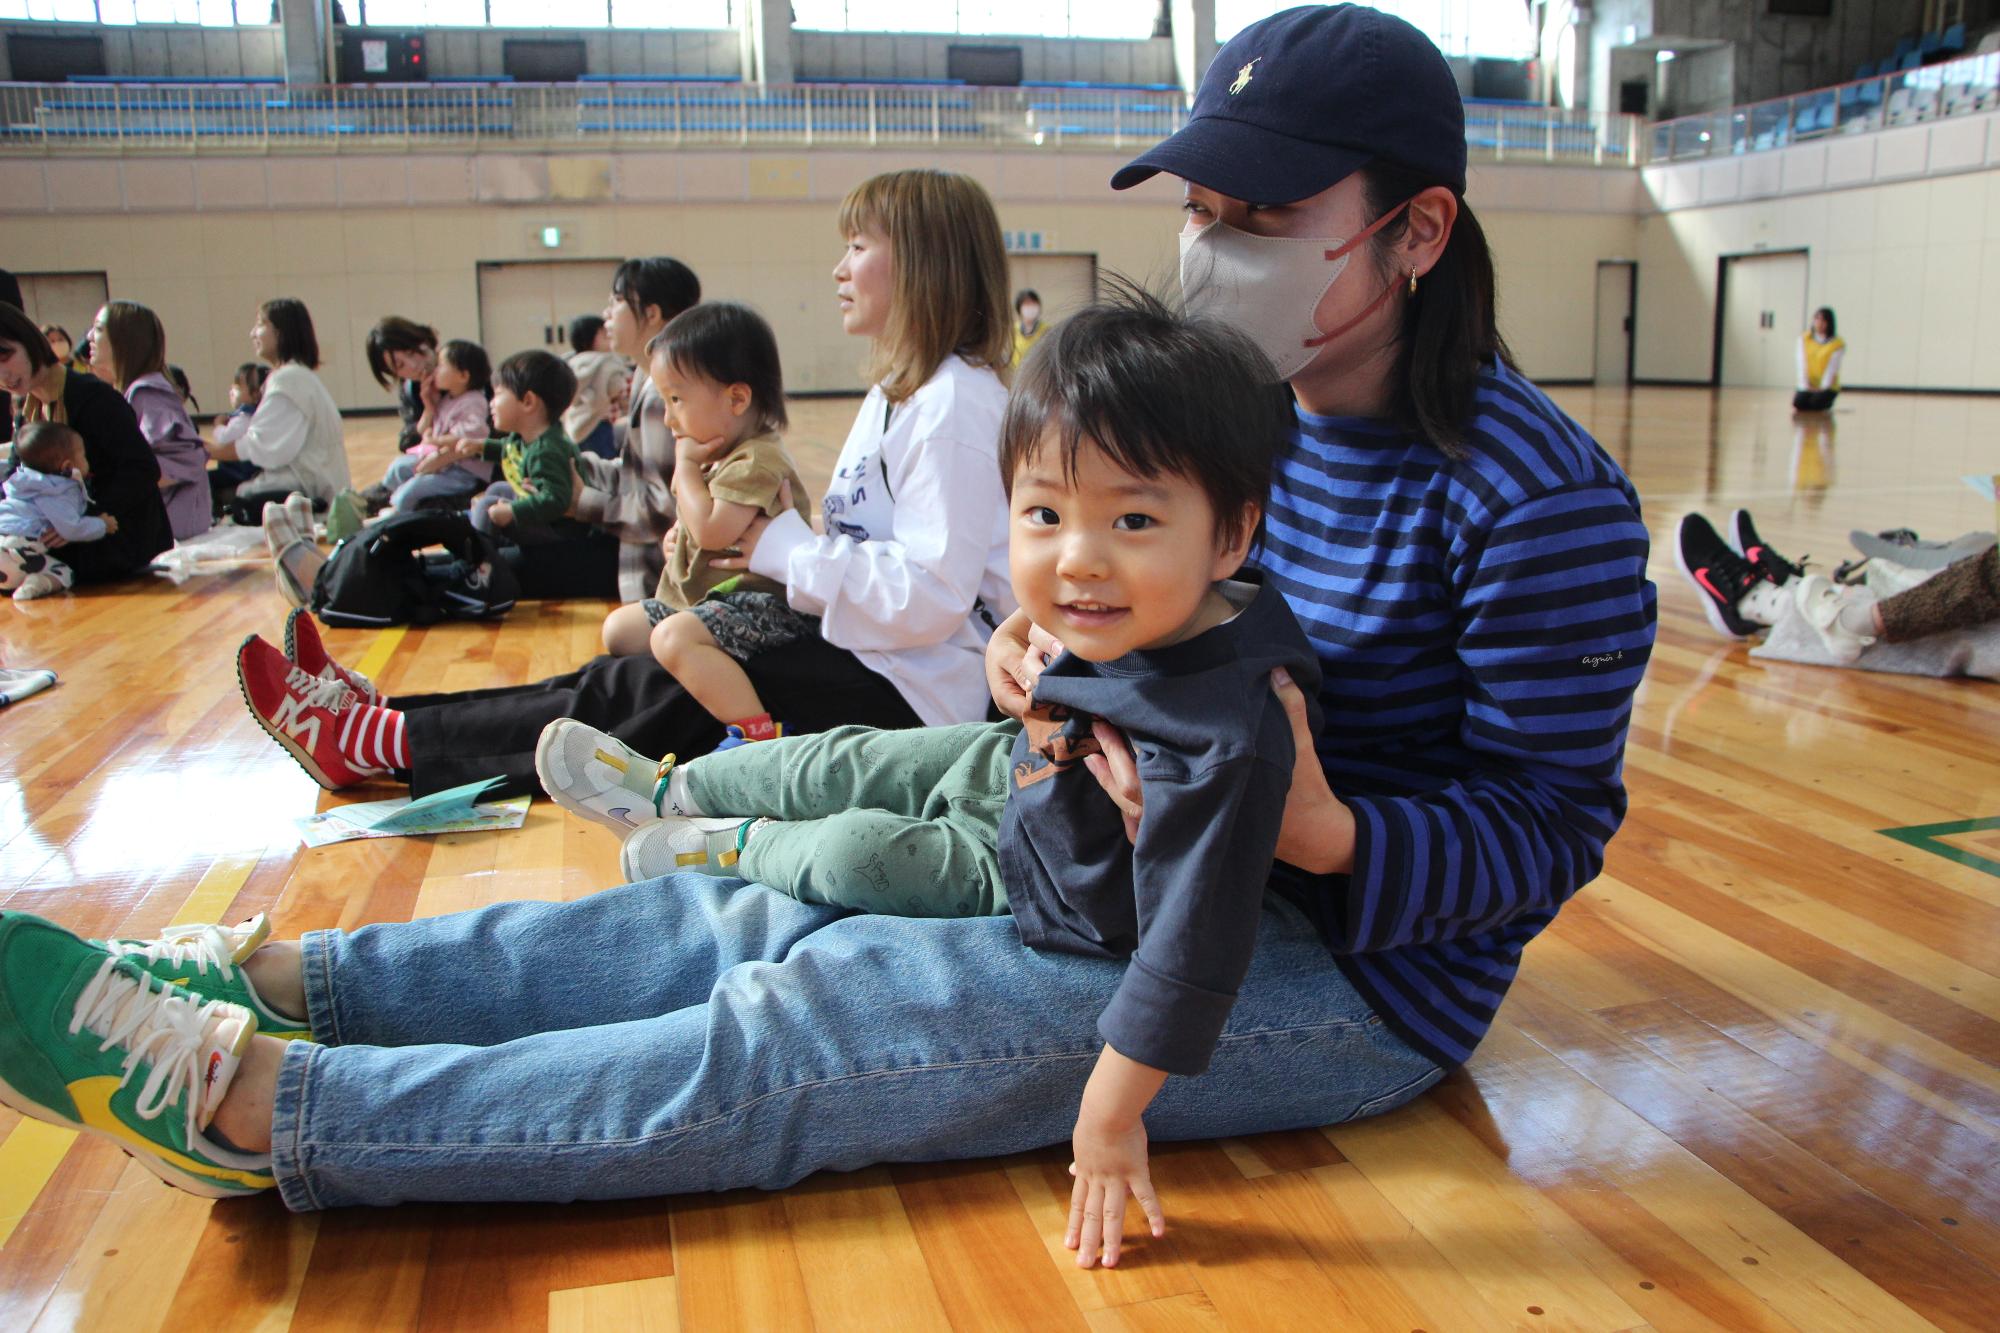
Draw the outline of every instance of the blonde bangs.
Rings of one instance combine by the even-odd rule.
[[[1006,260],[996,212],[985,190],[970,177],[931,168],[881,174],[857,185],[843,201],[838,222],[843,239],[866,231],[890,243],[894,288],[889,319],[883,333],[875,340],[866,374],[893,403],[908,399],[953,355],[1007,377],[1012,351]]]

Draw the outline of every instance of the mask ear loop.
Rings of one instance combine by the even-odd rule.
[[[1317,348],[1343,335],[1370,317],[1388,301],[1402,284],[1400,280],[1392,280],[1368,306],[1333,331],[1303,341],[1302,346],[1306,348]],[[1414,195],[1387,212],[1354,237],[1344,242],[1337,249],[1325,251],[1325,259],[1330,262],[1348,254],[1407,209],[1414,200]]]

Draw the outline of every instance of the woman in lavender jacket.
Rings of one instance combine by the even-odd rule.
[[[160,470],[160,486],[174,539],[180,542],[209,531],[213,522],[206,450],[179,391],[165,375],[165,332],[157,315],[142,304],[113,300],[99,310],[90,335],[90,365],[96,375],[122,391],[136,414],[141,431],[157,459]]]

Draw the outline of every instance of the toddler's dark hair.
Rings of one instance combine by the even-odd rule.
[[[575,374],[563,360],[544,350],[537,349],[514,353],[502,362],[495,377],[500,385],[520,399],[531,393],[537,396],[551,424],[556,423],[573,399],[576,387]]]
[[[774,332],[764,318],[746,306],[729,302],[713,302],[694,306],[674,318],[647,346],[648,363],[663,359],[670,366],[722,385],[745,383],[749,388],[760,430],[781,430],[788,426],[779,353]]]
[[[573,318],[568,327],[568,335],[573,351],[580,353],[591,351],[599,335],[605,327],[605,321],[600,315],[584,314]]]
[[[170,363],[164,368],[168,378],[174,385],[186,404],[196,412],[200,410],[199,402],[192,389],[188,375],[180,365]]]
[[[493,373],[489,357],[481,345],[468,340],[454,339],[445,343],[439,352],[440,358],[468,377],[468,391],[490,395],[492,391]],[[574,392],[572,379],[572,397]]]
[[[999,457],[1003,483],[1011,499],[1015,471],[1041,454],[1046,433],[1054,430],[1064,474],[1074,482],[1081,448],[1094,443],[1123,470],[1148,479],[1166,472],[1184,477],[1202,488],[1214,511],[1217,536],[1227,546],[1241,538],[1245,505],[1266,505],[1275,461],[1290,435],[1293,413],[1268,359],[1245,335],[1221,324],[1177,314],[1157,298],[1123,279],[1110,278],[1111,296],[1066,318],[1037,343],[1015,377],[1001,427]]]
[[[258,362],[246,362],[239,365],[233,378],[233,382],[240,392],[243,405],[254,405],[259,403],[270,372],[268,367]]]
[[[61,423],[42,421],[25,425],[15,442],[15,459],[19,465],[47,474],[59,473],[67,466],[73,452],[82,448],[84,443],[80,434],[70,426]]]

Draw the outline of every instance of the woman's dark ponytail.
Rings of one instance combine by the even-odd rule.
[[[1455,458],[1463,455],[1479,377],[1489,362],[1514,367],[1513,355],[1498,331],[1493,265],[1486,237],[1470,206],[1461,198],[1451,235],[1432,270],[1421,279],[1416,296],[1406,299],[1393,412],[1399,423]],[[1378,216],[1440,182],[1392,163],[1376,162],[1363,169],[1365,199],[1371,216]],[[1374,240],[1374,252],[1385,281],[1394,277],[1385,258],[1408,231],[1407,211],[1385,226]]]

